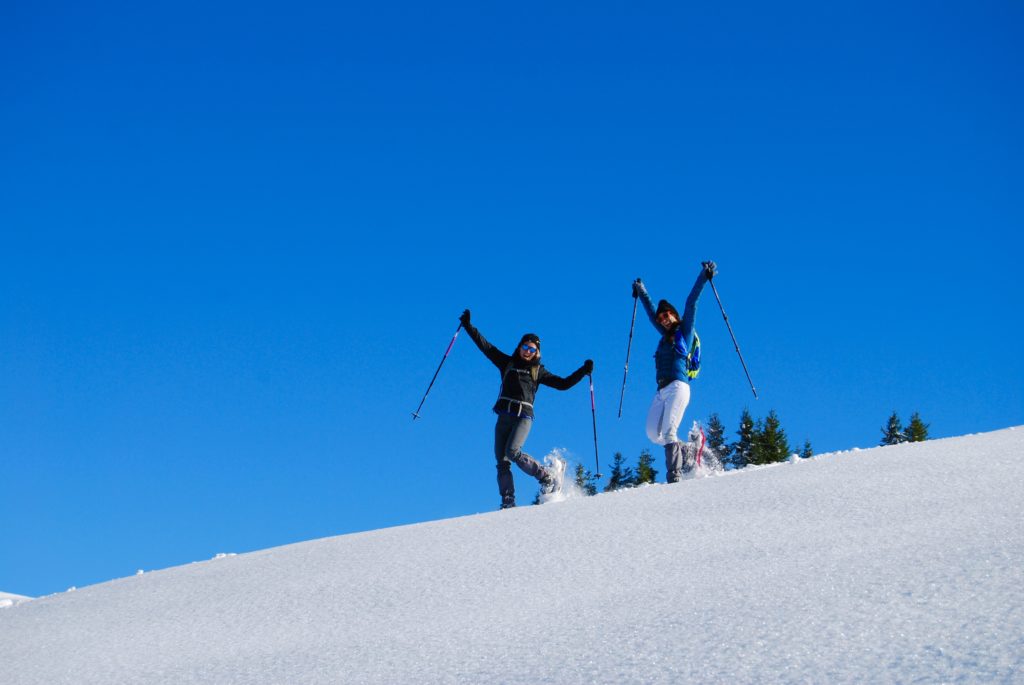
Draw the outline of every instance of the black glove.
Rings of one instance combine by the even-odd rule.
[[[459,318],[459,320],[464,327],[470,325],[470,310],[466,309]]]
[[[717,267],[714,261],[706,261],[701,263],[704,268],[704,272],[706,276],[709,280],[715,276],[717,272]]]
[[[639,297],[642,292],[644,292],[645,288],[643,283],[641,279],[637,278],[632,284],[632,294],[634,298]]]
[[[591,375],[594,367],[594,362],[588,358],[583,364],[581,368],[586,375]]]

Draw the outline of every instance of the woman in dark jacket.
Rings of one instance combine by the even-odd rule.
[[[565,469],[565,461],[555,456],[551,468],[544,467],[522,450],[533,421],[535,396],[540,384],[560,390],[568,390],[593,371],[593,362],[587,359],[581,367],[566,378],[550,373],[540,362],[540,338],[530,333],[523,335],[513,355],[507,355],[489,343],[471,323],[468,308],[459,319],[473,341],[502,374],[502,386],[493,409],[498,416],[495,428],[495,455],[497,463],[497,477],[502,509],[515,507],[514,483],[510,466],[513,462],[528,475],[537,479],[546,494],[560,489]]]

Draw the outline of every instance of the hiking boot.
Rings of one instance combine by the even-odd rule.
[[[666,483],[675,483],[680,481],[683,469],[684,449],[682,443],[678,441],[664,445],[666,460]]]
[[[550,494],[560,492],[562,488],[566,466],[566,462],[561,457],[551,457],[551,463],[550,467],[546,468],[544,476],[540,480],[542,494]]]

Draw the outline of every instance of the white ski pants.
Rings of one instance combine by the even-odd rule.
[[[690,396],[690,388],[688,384],[679,380],[672,382],[657,392],[653,400],[648,413],[646,428],[649,439],[656,444],[666,445],[678,442],[677,431],[689,402]]]

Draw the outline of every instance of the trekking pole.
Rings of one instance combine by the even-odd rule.
[[[634,303],[627,347],[627,352],[624,370],[624,374],[622,388],[620,396],[620,403],[618,411],[618,418],[621,418],[625,387],[626,387],[626,380],[628,373],[628,367],[632,340],[635,322],[637,308],[638,296],[634,296]]]
[[[596,468],[595,477],[599,479],[604,476],[600,472],[599,466],[598,445],[596,418],[596,408],[594,398],[594,389],[592,377],[592,374],[588,375],[590,388],[590,392],[592,411],[593,427],[595,450],[595,464]]]
[[[416,411],[412,413],[414,422],[417,418],[421,418],[419,412],[423,405],[427,396],[451,350],[458,335],[462,328],[461,320],[458,328],[453,336],[443,357]]]
[[[711,286],[724,318],[726,324],[728,328],[747,378],[756,400],[758,398],[756,389],[751,379],[749,372],[741,354],[739,346],[730,324],[722,303],[712,279],[707,280]]]

